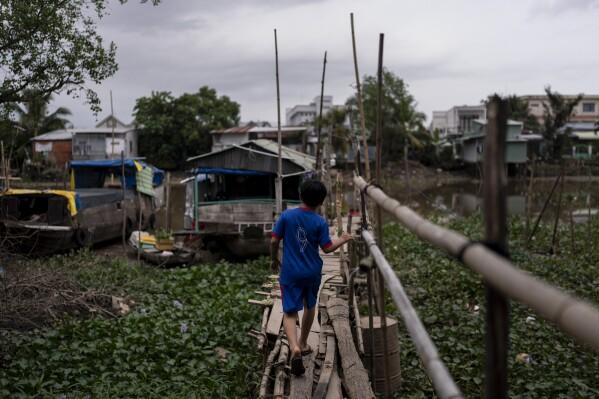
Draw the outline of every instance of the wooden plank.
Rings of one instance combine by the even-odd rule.
[[[282,303],[281,299],[277,298],[274,302],[270,315],[268,322],[267,329],[267,334],[278,336],[280,331],[283,319],[283,310]]]
[[[364,367],[357,351],[355,347],[349,323],[349,308],[346,300],[338,298],[330,298],[327,304],[327,312],[333,325],[338,344],[345,385],[350,398],[376,398],[370,385],[367,371]]]
[[[336,362],[335,364],[331,376],[325,397],[325,399],[343,399],[342,392],[341,384],[341,380],[338,373],[338,367]]]
[[[313,399],[324,399],[327,392],[328,387],[329,383],[333,370],[335,362],[336,352],[336,341],[334,335],[328,335],[326,342],[326,352],[324,364],[323,364],[319,380],[313,395]]]
[[[313,352],[309,355],[303,357],[303,361],[306,371],[304,375],[299,377],[291,375],[290,388],[290,393],[289,398],[298,399],[307,399],[312,397],[312,390],[314,375],[315,364],[314,361],[318,352],[319,336],[317,333],[312,332],[308,337],[308,344],[313,348]]]

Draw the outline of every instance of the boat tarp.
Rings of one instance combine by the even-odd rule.
[[[123,160],[118,159],[114,160],[76,160],[70,162],[72,187],[74,182],[77,188],[96,188],[101,186],[107,173],[111,173],[120,176],[122,167],[125,166],[125,188],[136,188],[138,180],[137,174],[144,173],[143,181],[150,182],[150,185],[155,187],[161,185],[164,180],[164,171],[146,163],[141,161],[128,159]],[[141,192],[150,195],[146,186]]]
[[[192,171],[197,175],[202,174],[209,174],[232,175],[245,175],[262,176],[266,176],[273,175],[272,173],[260,171],[252,170],[239,169],[217,168],[212,168],[205,167],[201,168],[197,168]]]
[[[22,189],[10,189],[5,192],[1,195],[12,195],[16,196],[23,195],[53,195],[60,196],[66,198],[68,202],[68,206],[71,216],[75,216],[78,210],[81,206],[80,199],[76,192],[63,190],[44,190]]]

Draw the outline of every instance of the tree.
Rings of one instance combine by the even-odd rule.
[[[239,121],[240,105],[226,96],[218,96],[215,90],[203,85],[196,93],[186,93],[176,98],[172,96],[170,92],[153,92],[150,96],[137,99],[134,111],[135,123],[139,133],[139,143],[140,153],[145,156],[151,163],[166,169],[183,169],[187,157],[201,154],[210,151],[211,143],[210,130],[222,129],[237,125]]]
[[[550,86],[546,86],[545,91],[548,99],[548,103],[543,103],[545,113],[543,126],[544,128],[543,134],[546,146],[545,152],[547,157],[551,157],[552,159],[561,160],[564,152],[569,142],[569,137],[570,129],[563,129],[573,115],[574,109],[582,99],[583,95],[581,93],[572,99],[567,99],[556,91],[552,91]]]
[[[97,32],[96,22],[106,14],[106,6],[109,0],[72,0],[68,1],[48,0],[1,0],[0,5],[0,65],[2,69],[2,79],[0,85],[0,111],[10,111],[8,104],[25,102],[26,89],[36,90],[42,97],[64,90],[71,95],[83,94],[94,111],[100,111],[98,95],[87,84],[98,84],[115,73],[117,69],[115,44],[111,43],[105,46],[101,37]]]
[[[404,146],[411,145],[417,148],[421,148],[431,139],[424,125],[426,115],[416,110],[417,104],[413,96],[409,93],[408,88],[404,81],[386,68],[383,73],[383,101],[382,112],[383,116],[382,149],[383,163],[400,157]],[[363,101],[366,127],[370,134],[370,141],[374,142],[375,138],[377,107],[377,80],[375,76],[365,76],[363,80]],[[357,109],[355,97],[350,97],[346,103],[352,110],[353,121],[357,121],[356,114],[353,110]]]
[[[523,130],[530,132],[538,132],[542,129],[536,117],[530,113],[530,111],[527,102],[520,97],[516,95],[510,95],[506,97],[506,99],[508,104],[509,116],[510,119],[524,123],[523,124]]]
[[[70,123],[66,117],[72,113],[68,108],[62,107],[57,108],[54,112],[49,113],[48,106],[52,99],[52,94],[42,96],[34,90],[26,89],[23,95],[24,100],[22,105],[16,104],[14,107],[18,120],[18,125],[27,137],[29,139],[43,133],[54,130],[63,129]]]

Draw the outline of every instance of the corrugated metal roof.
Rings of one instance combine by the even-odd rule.
[[[60,129],[62,130],[57,130],[53,131],[31,138],[30,141],[51,141],[68,140],[72,140],[72,134],[69,130],[65,129]]]
[[[310,170],[314,169],[315,165],[315,158],[309,155],[292,149],[288,147],[282,146],[281,151],[283,157],[288,159],[301,166],[306,170]],[[247,147],[253,144],[278,156],[278,143],[270,140],[264,139],[256,139],[258,140],[253,140],[246,143],[242,144],[242,146]]]
[[[244,126],[242,127],[235,127],[224,129],[214,130],[209,133],[214,134],[232,134],[255,133],[278,133],[278,127],[271,127],[249,126]],[[308,127],[302,126],[286,126],[281,128],[281,132],[284,133],[299,132],[306,131]]]

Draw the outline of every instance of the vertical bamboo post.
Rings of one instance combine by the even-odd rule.
[[[170,216],[170,208],[171,186],[171,175],[168,171],[166,175],[165,200],[166,216],[165,220],[166,230],[170,230],[171,219]]]
[[[323,107],[324,87],[325,77],[327,58],[327,51],[325,51],[324,55],[322,75],[321,83],[320,102],[319,114],[317,122],[317,137],[316,160],[316,171],[319,177],[321,172],[321,134],[323,119]]]
[[[0,141],[1,160],[2,172],[4,180],[3,189],[3,191],[8,190],[9,186],[8,179],[8,175],[6,163],[5,159],[4,142]]]
[[[356,97],[360,118],[360,127],[363,149],[364,147],[365,176],[366,180],[369,181],[371,177],[370,168],[368,146],[366,134],[365,120],[360,79],[358,67],[354,25],[354,17],[353,13],[350,13],[351,32],[352,38],[353,55],[356,86]]]
[[[564,188],[565,174],[565,164],[562,159],[561,166],[561,170],[560,174],[561,178],[560,190],[558,196],[558,200],[557,207],[554,220],[554,225],[553,229],[551,246],[550,251],[551,254],[556,254],[558,249],[558,243],[559,245],[557,233],[559,221],[561,210],[562,200]]]
[[[383,105],[383,56],[384,36],[381,32],[379,39],[378,66],[377,73],[377,92],[376,133],[376,176],[375,178],[377,183],[380,184],[382,179],[381,173],[382,155],[382,139],[383,113],[382,109]],[[382,234],[382,211],[380,206],[376,204],[376,228],[378,245],[382,252],[384,248]]]
[[[485,142],[484,159],[484,208],[485,236],[488,244],[495,252],[508,257],[507,232],[506,194],[507,178],[505,172],[505,142],[506,138],[508,109],[506,101],[495,95],[490,100],[487,107],[487,134]],[[498,291],[486,283],[486,302],[487,306],[486,325],[486,365],[485,398],[507,399],[508,386],[507,377],[507,358],[509,346],[509,301]]]
[[[383,118],[383,61],[384,35],[382,32],[379,36],[378,69],[377,70],[377,115],[376,138],[376,180],[379,185],[382,181],[382,140]],[[384,377],[385,379],[385,398],[390,398],[390,392],[389,364],[388,353],[387,330],[385,302],[385,290],[384,279],[379,270],[378,276],[379,313],[381,322],[381,328],[383,336]],[[382,252],[384,247],[383,240],[382,211],[381,206],[376,204],[376,224],[378,245]]]
[[[278,154],[278,162],[276,186],[276,211],[277,217],[281,214],[282,210],[282,141],[281,126],[280,103],[279,69],[278,56],[277,29],[274,29],[275,53],[276,90],[277,100],[277,132]]]
[[[125,173],[124,154],[121,150],[121,180],[122,196],[121,207],[123,215],[122,226],[122,242],[123,248],[126,252],[126,241],[128,237],[126,237],[127,212],[126,205],[126,198],[125,177]],[[73,191],[76,187],[72,187]],[[140,245],[140,243],[137,244]]]

